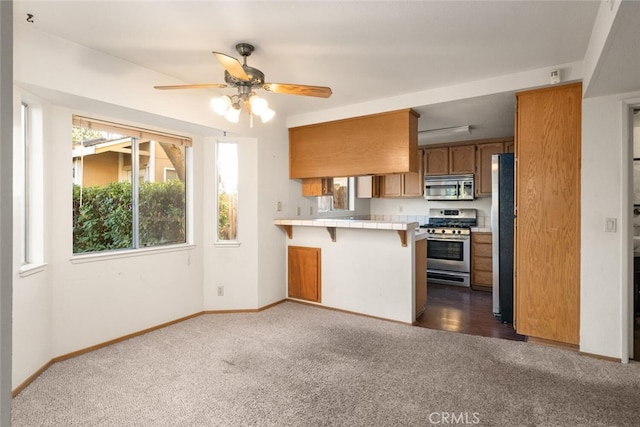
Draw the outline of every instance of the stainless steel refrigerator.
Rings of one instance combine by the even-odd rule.
[[[491,217],[493,264],[493,312],[495,317],[502,322],[513,323],[513,300],[514,244],[514,155],[510,153],[492,155],[492,200]]]

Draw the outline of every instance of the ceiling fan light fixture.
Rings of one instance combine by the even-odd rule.
[[[232,102],[230,97],[226,95],[220,97],[211,99],[211,105],[214,111],[223,117],[232,105]]]
[[[270,121],[275,115],[275,111],[267,107],[264,112],[263,111],[260,115],[262,122],[262,123],[266,123]]]
[[[240,106],[238,103],[234,103],[226,112],[224,115],[225,119],[232,123],[237,123],[239,122],[240,112]]]
[[[285,83],[273,83],[265,82],[265,75],[261,70],[251,67],[247,64],[247,59],[255,49],[253,45],[246,43],[237,43],[236,50],[243,59],[242,64],[238,59],[221,52],[212,52],[224,68],[224,79],[226,84],[220,83],[211,83],[176,85],[169,85],[153,86],[157,90],[178,89],[204,89],[233,87],[237,89],[237,94],[229,96],[225,95],[210,100],[211,108],[219,115],[224,117],[232,123],[238,123],[242,104],[249,116],[251,127],[253,123],[253,116],[260,116],[264,124],[275,117],[275,111],[269,108],[268,101],[256,95],[253,89],[263,89],[269,92],[276,93],[327,98],[332,95],[331,88],[323,86],[316,86]]]
[[[252,95],[249,99],[250,104],[252,113],[260,116],[269,108],[267,100],[256,95]]]

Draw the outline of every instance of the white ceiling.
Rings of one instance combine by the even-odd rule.
[[[113,1],[46,1],[14,0],[15,23],[56,35],[157,71],[187,83],[223,83],[223,69],[210,52],[215,50],[237,57],[234,47],[237,42],[249,42],[257,48],[247,63],[264,71],[267,81],[329,86],[333,89],[332,98],[325,99],[276,94],[265,95],[278,114],[291,115],[323,110],[337,107],[583,60],[599,4],[595,1],[292,1],[283,2],[263,1]],[[421,113],[420,130],[470,124],[474,129],[473,138],[513,135],[514,94],[507,93],[444,104],[414,107]],[[33,13],[33,23],[26,22],[26,13]],[[148,85],[176,83],[155,81]],[[228,88],[211,92],[228,93]]]

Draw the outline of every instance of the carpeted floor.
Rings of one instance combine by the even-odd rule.
[[[259,313],[205,315],[53,365],[13,400],[12,426],[408,426],[451,425],[516,426],[640,426],[640,363],[626,365],[589,358],[564,350],[511,341],[444,332],[398,324],[287,302]]]

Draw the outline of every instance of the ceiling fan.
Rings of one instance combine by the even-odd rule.
[[[261,116],[263,122],[270,120],[276,113],[269,108],[266,100],[257,96],[255,92],[256,89],[264,89],[269,92],[326,98],[330,97],[332,93],[331,88],[323,86],[316,86],[282,83],[265,82],[264,73],[258,69],[247,65],[247,58],[255,49],[253,45],[246,43],[239,43],[235,46],[237,51],[244,59],[242,64],[237,58],[218,52],[212,52],[225,69],[224,78],[226,84],[218,83],[154,86],[155,89],[165,90],[178,89],[200,89],[233,87],[238,89],[237,94],[230,96],[226,95],[212,100],[212,108],[219,114],[224,116],[230,121],[236,123],[239,119],[241,101],[251,117],[255,114]]]

